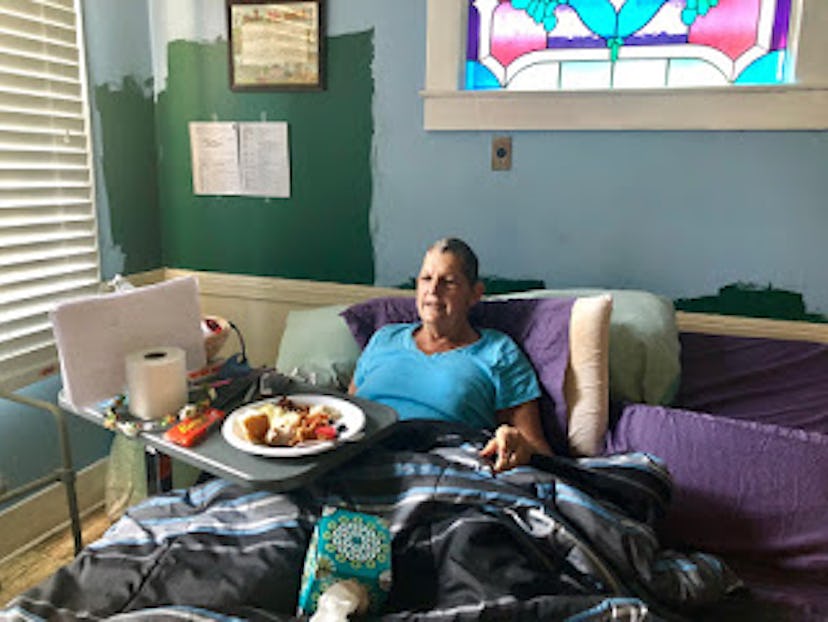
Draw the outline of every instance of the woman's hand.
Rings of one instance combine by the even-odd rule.
[[[495,472],[500,472],[520,466],[528,464],[533,453],[537,453],[535,446],[524,436],[518,428],[508,424],[502,424],[497,429],[494,436],[481,451],[480,455],[485,458],[494,458],[493,468]]]
[[[494,470],[500,472],[529,463],[532,454],[553,455],[545,438],[541,424],[537,400],[532,400],[517,406],[498,412],[498,418],[501,422],[493,437],[479,453],[484,457],[495,457]]]

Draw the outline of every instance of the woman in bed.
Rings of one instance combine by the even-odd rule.
[[[427,419],[459,423],[496,431],[480,455],[494,460],[494,470],[501,471],[526,464],[534,453],[550,455],[551,451],[542,431],[537,398],[541,395],[537,379],[525,355],[508,336],[496,330],[474,328],[469,321],[469,310],[482,298],[484,287],[478,276],[478,260],[471,247],[457,238],[443,238],[426,251],[417,279],[416,302],[420,323],[385,325],[374,334],[359,359],[349,391],[353,394],[389,405],[395,409],[402,420]]]

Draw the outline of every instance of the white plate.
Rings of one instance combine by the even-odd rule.
[[[335,425],[346,427],[335,441],[308,441],[289,447],[262,445],[251,443],[239,436],[235,430],[234,421],[267,403],[278,401],[282,396],[275,397],[245,405],[230,413],[222,426],[222,434],[229,444],[248,453],[269,457],[297,457],[315,454],[330,450],[354,437],[361,432],[365,424],[365,415],[361,408],[346,400],[328,395],[314,394],[294,394],[285,397],[297,404],[310,406],[319,405],[331,407],[340,413],[341,417]]]

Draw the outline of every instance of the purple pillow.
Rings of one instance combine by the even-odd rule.
[[[537,374],[541,388],[540,408],[545,434],[554,451],[559,454],[569,454],[567,439],[568,417],[563,385],[569,354],[569,322],[574,298],[546,298],[542,299],[516,299],[481,301],[470,311],[471,324],[479,327],[496,329],[510,336],[526,354]],[[360,347],[364,348],[375,331],[386,324],[419,322],[415,299],[410,297],[383,297],[352,305],[340,313]]]

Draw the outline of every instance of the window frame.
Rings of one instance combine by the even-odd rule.
[[[532,91],[465,91],[461,87],[465,63],[466,23],[468,0],[428,0],[425,89],[420,93],[424,107],[424,129],[429,130],[816,130],[828,129],[828,49],[828,38],[820,35],[828,30],[828,0],[794,0],[791,22],[799,30],[796,73],[798,83],[794,85],[721,87],[717,88],[601,90],[544,92]]]

